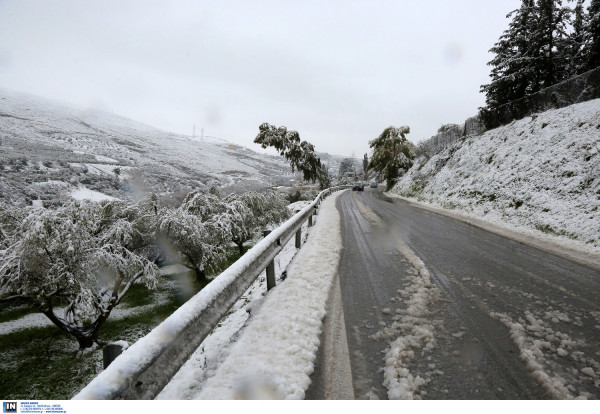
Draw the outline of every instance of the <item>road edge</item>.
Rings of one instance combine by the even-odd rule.
[[[530,246],[578,263],[582,265],[596,270],[600,270],[600,252],[589,251],[585,251],[570,244],[562,243],[558,240],[551,239],[535,234],[533,229],[520,229],[501,225],[487,221],[478,217],[470,215],[465,212],[458,212],[437,207],[394,194],[390,194],[386,192],[381,193],[386,197],[392,199],[399,199],[406,202],[412,206],[441,215],[455,219],[481,229],[513,240],[522,244]]]

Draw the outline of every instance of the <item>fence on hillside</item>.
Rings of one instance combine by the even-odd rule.
[[[428,158],[442,151],[459,140],[466,137],[480,134],[486,131],[538,112],[542,112],[551,109],[555,109],[590,100],[600,98],[600,67],[559,83],[517,100],[507,103],[494,110],[483,110],[480,114],[467,119],[463,125],[447,125],[441,128],[437,134],[428,139],[421,142],[418,146],[419,155],[424,155]]]
[[[274,287],[273,261],[291,238],[295,236],[296,247],[300,248],[302,226],[307,220],[310,227],[322,200],[334,191],[348,188],[344,186],[323,190],[310,204],[279,227],[271,232],[233,264],[147,335],[139,340],[124,352],[82,390],[73,399],[152,399],[159,393],[209,334],[226,315],[229,310],[263,271],[267,269],[267,281],[268,289]]]
[[[486,110],[482,111],[482,118],[487,129],[491,129],[503,125],[507,124],[514,120],[520,119],[532,114],[545,111],[551,109],[556,109],[583,102],[594,99],[600,98],[600,67],[599,67],[554,85],[522,98],[503,105],[493,110]]]

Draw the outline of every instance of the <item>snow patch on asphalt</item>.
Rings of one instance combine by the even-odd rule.
[[[440,375],[444,373],[436,369],[421,376],[411,373],[410,368],[412,361],[417,357],[433,350],[436,346],[435,333],[435,325],[431,322],[429,307],[432,301],[439,297],[441,293],[438,288],[431,283],[431,276],[422,260],[404,243],[398,240],[396,246],[397,250],[405,257],[411,267],[408,272],[409,284],[406,288],[398,291],[399,297],[394,302],[407,304],[407,309],[396,309],[392,324],[385,327],[373,336],[373,339],[393,339],[385,355],[384,384],[388,389],[388,399],[420,399],[427,393],[421,388],[429,382],[432,375]],[[383,227],[383,222],[374,212],[359,200],[354,198],[360,213],[375,226]],[[387,308],[381,311],[385,314],[393,313]]]
[[[593,382],[593,388],[600,389],[600,381],[594,371],[600,369],[600,364],[592,356],[587,354],[584,350],[587,344],[584,340],[575,338],[559,329],[566,331],[571,323],[572,318],[563,311],[559,310],[553,310],[542,313],[536,314],[526,310],[524,315],[515,320],[506,314],[494,312],[489,313],[491,317],[503,323],[509,329],[511,338],[520,351],[520,357],[530,371],[532,376],[555,399],[584,399],[595,398],[593,394],[581,390],[581,384]],[[565,369],[561,363],[560,359],[568,359],[570,367]]]
[[[430,317],[429,305],[440,295],[439,289],[432,284],[430,274],[423,263],[406,244],[400,241],[397,247],[399,251],[408,261],[411,266],[408,275],[410,282],[406,288],[399,291],[399,297],[398,302],[408,305],[405,309],[397,308],[392,324],[374,335],[374,339],[383,338],[395,338],[385,356],[384,384],[388,389],[388,399],[421,399],[425,394],[423,387],[429,382],[432,375],[442,373],[437,371],[417,375],[410,372],[410,365],[413,360],[431,351],[436,347],[435,326]]]

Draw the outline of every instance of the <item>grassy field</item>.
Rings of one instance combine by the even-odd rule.
[[[78,346],[77,341],[54,326],[24,328],[0,336],[0,394],[3,399],[16,400],[46,400],[69,399],[82,388],[102,370],[102,348],[97,348],[77,357]],[[195,279],[190,272],[165,276],[157,289],[151,292],[142,285],[135,285],[116,309],[128,309],[132,310],[123,317],[116,318],[111,315],[100,331],[100,343],[106,343],[118,340],[125,340],[131,344],[148,333],[186,301],[203,287]],[[14,320],[36,311],[24,305],[0,306],[0,323]],[[232,249],[231,264],[240,257],[236,249]]]

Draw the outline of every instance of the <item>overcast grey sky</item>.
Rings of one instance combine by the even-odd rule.
[[[520,6],[520,0],[338,1],[279,1],[27,0],[0,0],[0,86],[52,98],[85,107],[99,107],[166,130],[191,135],[194,123],[198,134],[213,135],[258,150],[252,142],[263,121],[296,130],[320,151],[361,157],[368,149],[368,141],[378,136],[386,126],[410,125],[409,139],[414,142],[432,136],[443,123],[458,123],[475,114],[485,101],[478,88],[489,80],[488,51],[508,25],[506,14]]]

